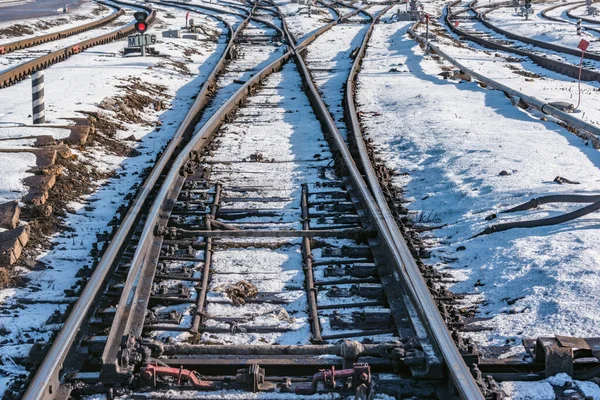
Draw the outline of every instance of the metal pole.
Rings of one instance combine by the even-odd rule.
[[[45,109],[44,86],[44,75],[43,71],[38,71],[33,74],[32,79],[32,94],[33,124],[40,124],[45,123]]]
[[[140,39],[141,55],[143,58],[146,54],[145,53],[145,46],[143,40],[143,34],[140,33],[139,36]]]
[[[577,35],[580,36],[581,36],[582,30],[582,20],[580,19],[578,19],[576,25]]]
[[[425,15],[426,23],[426,28],[425,45],[425,51],[427,55],[428,53],[428,44],[429,26],[429,15]]]

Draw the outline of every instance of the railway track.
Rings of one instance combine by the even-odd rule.
[[[448,4],[447,11],[443,19],[446,25],[451,31],[461,37],[490,49],[503,51],[529,58],[535,63],[544,68],[577,79],[580,73],[579,63],[580,51],[566,47],[518,35],[497,27],[485,19],[485,15],[500,6],[488,7],[486,11],[480,13],[473,8],[476,2],[469,3],[468,7],[455,12],[451,9],[461,2],[456,1]],[[600,73],[595,61],[600,61],[600,55],[587,52],[584,57],[586,61],[581,71],[581,79],[587,81],[600,81]],[[476,20],[494,33],[476,29],[466,29],[454,23],[461,20],[459,15],[469,11],[476,14]],[[540,49],[550,50],[554,52],[553,57],[548,57],[546,51],[540,51]],[[468,21],[473,20],[469,16]],[[505,37],[497,37],[498,34]]]
[[[533,359],[526,360],[495,359],[494,354],[502,353],[502,349],[479,347],[475,344],[475,351],[471,354],[478,359],[475,364],[483,376],[491,376],[497,381],[540,380],[553,375],[560,370],[574,377],[578,376],[584,379],[588,379],[595,374],[595,363],[574,367],[579,362],[586,363],[581,359],[574,361],[580,357],[572,353],[575,342],[579,342],[586,349],[593,339],[562,337],[522,338],[522,343],[526,351]],[[598,137],[600,131],[596,125],[587,123],[542,101],[511,88],[494,79],[464,65],[450,55],[434,42],[426,41],[424,35],[420,33],[420,22],[408,28],[409,34],[424,47],[428,47],[429,53],[444,59],[465,74],[481,83],[485,87],[494,88],[503,92],[509,97],[518,98],[523,102],[522,107],[535,109],[556,118],[555,122],[585,137]],[[553,352],[564,352],[574,355],[565,364],[566,369],[562,369],[555,363],[557,359]],[[433,277],[433,281],[438,281],[437,285],[432,282],[432,292],[441,297],[439,289],[443,289],[443,280],[438,277]],[[459,335],[470,330],[468,320],[454,320],[460,325],[457,330]],[[451,295],[447,301],[442,300],[446,308],[445,316],[453,315],[453,304],[454,300]],[[425,270],[424,276],[433,276]],[[557,392],[557,398],[565,394]]]
[[[38,56],[30,50],[25,56],[28,60],[24,62],[19,62],[16,51],[34,46],[39,46],[50,41],[62,40],[66,37],[82,33],[76,28],[68,31],[69,35],[61,36],[61,32],[40,42],[34,40],[24,41],[27,46],[14,48],[10,56],[17,61],[17,64],[0,71],[0,89],[10,86],[24,79],[33,73],[46,68],[56,63],[60,62],[73,55],[81,52],[91,47],[107,43],[124,38],[135,31],[132,21],[121,28],[92,38],[72,43],[58,49],[53,49],[49,51],[44,50],[42,55]],[[145,10],[149,15],[147,21],[152,24],[156,16],[156,12],[150,7],[142,4],[132,4],[118,0],[114,0],[113,3]],[[118,12],[114,15],[116,19],[124,16],[124,10],[120,8]],[[103,24],[87,28],[83,31],[88,31],[106,25],[107,21]]]
[[[78,398],[91,394],[160,398],[169,390],[201,398],[203,390],[223,397],[238,396],[241,391],[353,396],[366,399],[373,394],[469,399],[502,397],[493,380],[541,379],[560,371],[561,348],[582,344],[564,339],[542,338],[525,342],[534,359],[531,363],[485,357],[477,346],[459,337],[466,323],[455,316],[446,292],[415,257],[419,250],[404,241],[388,172],[378,165],[364,140],[354,102],[355,82],[374,25],[389,6],[374,16],[363,8],[340,9],[338,18],[296,43],[276,5],[268,2],[240,7],[201,5],[166,1],[159,4],[212,16],[225,24],[229,40],[224,52],[176,133],[139,190],[89,278],[87,284],[25,392],[23,399]],[[328,41],[328,32],[349,34],[333,49],[352,59],[336,65],[328,52],[315,58],[319,37]],[[572,375],[584,379],[594,374],[594,363],[581,360]],[[491,84],[490,80],[468,70],[475,77]],[[534,99],[523,96],[523,100],[539,106]],[[559,111],[542,104],[541,111]],[[446,57],[442,51],[430,44],[432,50]],[[334,79],[336,88],[323,86]],[[320,91],[336,94],[326,98]]]
[[[51,41],[60,39],[74,35],[103,26],[115,20],[119,17],[124,14],[124,10],[117,6],[102,2],[97,2],[116,11],[98,20],[56,32],[42,35],[38,35],[31,38],[0,44],[0,55],[4,55],[14,51],[31,47]]]
[[[272,390],[314,393],[318,388],[366,397],[377,380],[382,392],[398,390],[398,380],[378,372],[394,372],[443,382],[443,357],[455,389],[463,398],[482,398],[482,394],[448,332],[406,246],[389,212],[381,211],[320,95],[300,54],[316,37],[342,21],[341,17],[295,45],[282,20],[283,32],[273,22],[253,18],[257,5],[232,35],[226,51],[173,139],[146,180],[44,360],[22,398],[50,398],[56,392],[78,396],[95,391],[117,394],[131,389],[126,382],[173,384],[174,370],[193,388],[210,389],[244,388],[251,391]],[[414,381],[411,390],[435,395],[434,387]],[[271,54],[257,62],[253,49],[268,45]],[[253,137],[256,131],[263,133],[267,148]],[[279,130],[281,124],[294,127],[286,133]],[[278,44],[283,38],[289,46],[287,52]],[[199,131],[194,132],[195,122],[204,120]],[[310,104],[315,114],[305,121]],[[334,385],[333,378],[350,386]],[[202,371],[203,378],[188,371]],[[325,363],[332,368],[320,373]]]
[[[583,6],[586,3],[582,2],[573,2],[571,3],[554,5],[541,11],[540,15],[544,18],[553,21],[562,23],[566,23],[572,25],[576,25],[576,21],[583,18],[573,15],[572,11]],[[553,16],[549,15],[549,12],[560,8],[565,8],[565,12],[568,18],[568,19]],[[583,25],[584,31],[592,31],[600,34],[600,29],[593,27],[589,25]],[[589,24],[597,24],[600,22],[586,17],[586,22]]]

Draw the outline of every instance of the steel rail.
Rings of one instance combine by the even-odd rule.
[[[443,18],[446,25],[454,34],[487,48],[513,53],[530,59],[538,65],[546,69],[577,79],[580,72],[579,66],[559,61],[521,49],[495,42],[490,41],[468,32],[456,26],[451,22],[450,18],[466,11],[462,10],[456,13],[451,13],[449,8],[460,1],[455,1],[447,5],[448,11]],[[587,81],[600,81],[600,72],[590,70],[583,67],[581,71],[581,79]]]
[[[565,19],[559,17],[555,17],[547,15],[547,12],[565,5],[571,5],[574,6],[566,10],[567,17],[573,19],[580,19],[584,20],[589,23],[596,24],[600,24],[600,21],[593,20],[588,18],[575,16],[571,14],[571,11],[584,5],[586,3],[578,1],[573,3],[561,4],[555,5],[541,11],[541,16],[546,19],[558,22],[567,23],[567,24],[576,25],[576,22]],[[586,25],[582,25],[585,30],[592,31],[600,33],[600,29],[592,27]]]
[[[600,21],[596,19],[586,17],[582,16],[577,16],[572,14],[573,10],[580,7],[581,6],[574,6],[574,7],[567,10],[567,16],[573,19],[580,19],[585,22],[593,24],[600,24]]]
[[[412,37],[423,45],[428,47],[430,50],[446,59],[449,62],[478,80],[489,86],[504,92],[508,97],[517,97],[527,105],[544,113],[553,116],[567,125],[588,133],[600,139],[600,127],[586,122],[554,107],[549,104],[538,99],[511,88],[499,82],[487,77],[464,65],[446,53],[439,47],[431,43],[431,41],[427,42],[415,29],[419,26],[419,21],[408,30]]]
[[[163,203],[169,198],[169,194],[178,184],[183,184],[179,171],[187,161],[191,152],[206,145],[216,132],[222,123],[225,116],[237,108],[238,104],[247,97],[251,87],[283,65],[291,55],[289,51],[258,72],[237,90],[208,120],[177,155],[173,162],[167,175],[161,185],[158,193],[153,201],[139,239],[138,245],[131,261],[131,266],[117,307],[119,311],[113,320],[102,356],[103,372],[108,373],[119,373],[118,358],[118,352],[124,336],[139,336],[141,332],[139,321],[135,321],[130,315],[137,316],[145,314],[144,290],[146,281],[146,274],[153,276],[153,272],[146,270],[150,267],[147,258],[154,235],[154,229],[163,214]],[[253,10],[235,32],[236,36],[250,20]]]
[[[271,74],[279,70],[293,55],[291,49],[258,72],[239,88],[208,120],[194,135],[173,161],[169,174],[165,178],[156,196],[153,201],[139,239],[138,245],[135,252],[118,307],[119,311],[113,321],[102,357],[102,361],[107,374],[118,373],[117,357],[123,336],[140,334],[140,325],[129,316],[142,314],[137,309],[142,306],[137,300],[143,297],[143,281],[154,272],[146,271],[149,267],[146,259],[154,234],[154,229],[159,219],[163,217],[163,205],[168,199],[170,194],[177,186],[183,184],[179,172],[188,160],[192,151],[197,151],[207,145],[224,121],[249,95],[252,87]],[[320,29],[304,40],[298,48],[306,45],[316,39],[324,30]],[[334,24],[328,24],[329,28]],[[247,21],[252,17],[248,16]]]
[[[191,4],[180,2],[174,0],[170,0],[154,1],[148,0],[151,2],[157,4],[165,4],[169,5],[183,9],[192,10],[193,12],[193,8],[198,8],[218,12],[225,12],[231,15],[235,15],[246,19],[253,20],[266,25],[277,31],[279,35],[283,37],[283,32],[281,28],[270,22],[254,16],[251,14],[246,14],[246,15],[230,11],[226,11],[220,10],[210,6],[205,5]]]
[[[294,46],[294,51],[289,51],[256,74],[237,90],[235,94],[214,114],[178,155],[174,161],[169,174],[164,181],[149,213],[149,217],[145,224],[140,243],[147,243],[144,237],[148,238],[154,226],[153,222],[157,218],[160,207],[159,200],[165,199],[172,185],[177,179],[179,168],[187,162],[190,152],[206,144],[222,123],[224,115],[231,113],[250,92],[251,87],[279,68],[295,54],[297,62],[303,67],[305,77],[310,76],[298,52],[324,30],[319,32],[315,32],[298,46]],[[84,290],[90,292],[84,297],[89,297],[90,293],[97,295],[108,270],[114,261],[122,243],[127,237],[136,218],[141,211],[143,204],[138,202],[136,207],[132,207],[125,219],[132,218],[129,225],[129,229],[121,229],[126,224],[122,224],[111,242],[103,256],[105,271],[100,283],[97,282],[100,274],[99,265],[94,272],[90,281]],[[343,155],[343,159],[351,172],[352,181],[366,200],[366,204],[371,214],[379,214],[377,207],[368,189],[350,155],[349,151],[338,132],[336,139],[337,146]],[[64,347],[70,347],[74,340],[65,342],[63,337],[60,344],[55,341],[53,347],[60,345],[63,349],[56,353],[57,357],[46,357],[44,363],[54,364],[54,368],[39,378],[46,382],[35,387],[42,389],[37,393],[31,385],[27,390],[32,392],[24,398],[42,398],[38,395],[44,395],[48,389],[51,374],[56,374],[56,384],[61,363],[69,350]],[[87,311],[80,308],[76,315],[72,312],[69,318],[79,319],[79,323],[73,324],[65,324],[59,336],[63,334],[70,335],[73,340],[78,329],[91,304],[89,299]],[[159,180],[149,177],[143,189],[136,198],[147,198],[151,187]],[[329,116],[327,123],[329,130],[336,130],[335,124],[321,101],[318,114],[325,114]],[[389,235],[381,218],[376,218],[378,228],[389,242]],[[317,90],[309,79],[309,84],[311,93],[310,97],[320,99]],[[194,126],[187,121],[188,125],[182,124],[178,130],[186,131]],[[158,168],[161,160],[165,160],[166,150],[153,171],[161,171],[165,168]],[[97,289],[95,291],[89,288],[94,276]],[[109,257],[113,257],[113,262],[108,263]],[[130,271],[130,276],[133,277],[137,274]],[[167,149],[172,148],[173,140]],[[78,302],[84,298],[83,293]],[[36,376],[41,374],[39,369]],[[207,88],[205,83],[203,90]],[[66,329],[71,333],[65,333]]]
[[[122,250],[122,245],[126,243],[141,213],[150,194],[177,148],[185,136],[190,133],[194,126],[199,120],[201,112],[209,102],[210,89],[216,82],[218,74],[224,67],[235,38],[233,29],[226,21],[217,16],[212,16],[224,23],[228,31],[229,41],[221,57],[204,83],[195,101],[164,151],[132,202],[126,215],[116,231],[66,320],[48,352],[35,374],[23,396],[23,400],[44,399],[51,395],[58,386],[60,381],[59,375],[64,361],[75,342],[79,332],[85,319],[90,313],[112,267],[115,263]]]
[[[20,81],[35,72],[46,68],[51,65],[61,61],[88,48],[99,45],[108,43],[112,41],[120,39],[135,31],[133,21],[122,28],[115,31],[104,34],[100,36],[82,41],[51,52],[45,55],[23,63],[8,69],[0,73],[0,89],[10,86]],[[157,13],[152,8],[141,4],[134,4],[119,0],[112,0],[112,2],[135,8],[140,8],[146,10],[149,14],[147,21],[150,25],[154,20]]]
[[[115,9],[116,11],[100,19],[84,24],[67,29],[55,32],[37,36],[31,38],[18,40],[13,42],[4,43],[0,43],[0,55],[4,55],[12,52],[16,50],[24,49],[55,40],[64,38],[103,26],[123,15],[124,11],[120,7],[100,1],[96,1],[99,3]]]
[[[555,5],[546,9],[542,10],[540,14],[543,18],[560,23],[564,23],[572,25],[576,25],[576,22],[565,19],[558,17],[554,17],[546,14],[547,12],[553,10],[562,6],[569,5],[578,4],[566,10],[567,12],[567,16],[570,18],[578,19],[578,17],[571,17],[569,14],[570,11],[580,7],[583,3],[578,1],[574,3],[561,4]],[[582,25],[583,29],[587,31],[592,31],[600,33],[600,29],[598,28],[591,27],[587,25]],[[596,23],[600,23],[600,21],[596,21]]]
[[[366,175],[365,183],[350,152],[329,112],[323,113],[327,128],[334,138],[338,148],[347,166],[352,183],[360,196],[368,207],[371,218],[381,234],[383,241],[392,254],[395,278],[403,282],[405,288],[425,325],[438,347],[446,363],[454,385],[464,399],[483,399],[483,395],[458,350],[444,322],[415,261],[402,235],[390,210],[371,163],[363,139],[354,103],[355,80],[366,51],[366,47],[376,23],[387,8],[373,20],[364,38],[347,80],[344,101],[351,127],[358,150],[359,162]],[[321,109],[326,109],[311,79],[307,67],[298,55],[307,80],[310,81],[311,91],[316,101],[321,104]]]
[[[531,45],[550,50],[579,57],[581,56],[581,50],[531,38],[516,34],[501,28],[493,24],[488,20],[486,19],[486,15],[491,12],[503,7],[503,5],[492,7],[483,12],[476,11],[473,7],[473,2],[468,8],[477,14],[477,18],[482,24],[498,33],[514,40],[517,40]],[[600,61],[600,55],[595,53],[586,52],[583,58]]]

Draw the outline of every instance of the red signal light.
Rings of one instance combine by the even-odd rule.
[[[135,23],[135,28],[138,33],[143,33],[147,30],[148,26],[146,22],[145,22],[140,21]]]

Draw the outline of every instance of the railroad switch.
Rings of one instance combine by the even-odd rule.
[[[342,298],[349,297],[358,296],[366,298],[380,300],[384,300],[383,288],[379,285],[361,284],[356,284],[358,285],[353,285],[349,288],[341,288],[337,286],[332,286],[327,292],[327,297],[334,298]]]
[[[321,382],[326,390],[342,389],[346,387],[354,389],[355,393],[355,399],[367,399],[371,390],[371,379],[370,366],[365,363],[355,363],[352,369],[335,370],[334,366],[327,370],[323,370],[313,375],[312,382],[305,384],[299,384],[295,389],[296,394],[309,395],[317,393],[319,385]],[[339,382],[335,380],[344,380],[344,382]]]
[[[157,362],[150,362],[145,364],[140,370],[140,384],[143,386],[149,386],[156,387],[159,379],[161,379],[172,382],[178,386],[187,384],[197,389],[206,390],[213,390],[217,388],[215,382],[201,380],[196,372],[185,369],[165,366],[159,366]]]
[[[349,320],[342,315],[338,310],[334,310],[333,314],[330,317],[330,324],[333,329],[359,329],[364,330],[385,329],[393,326],[393,320],[390,311],[380,312],[370,312],[362,311],[352,312],[352,318]]]
[[[328,265],[324,272],[324,277],[339,277],[350,276],[356,278],[364,278],[373,277],[377,276],[376,266],[373,264],[364,264],[360,264],[346,265]]]
[[[236,383],[242,383],[247,385],[248,389],[255,393],[261,391],[270,391],[275,390],[276,386],[275,384],[269,382],[265,382],[265,370],[257,364],[252,364],[249,368],[239,369],[237,372],[235,379]]]

